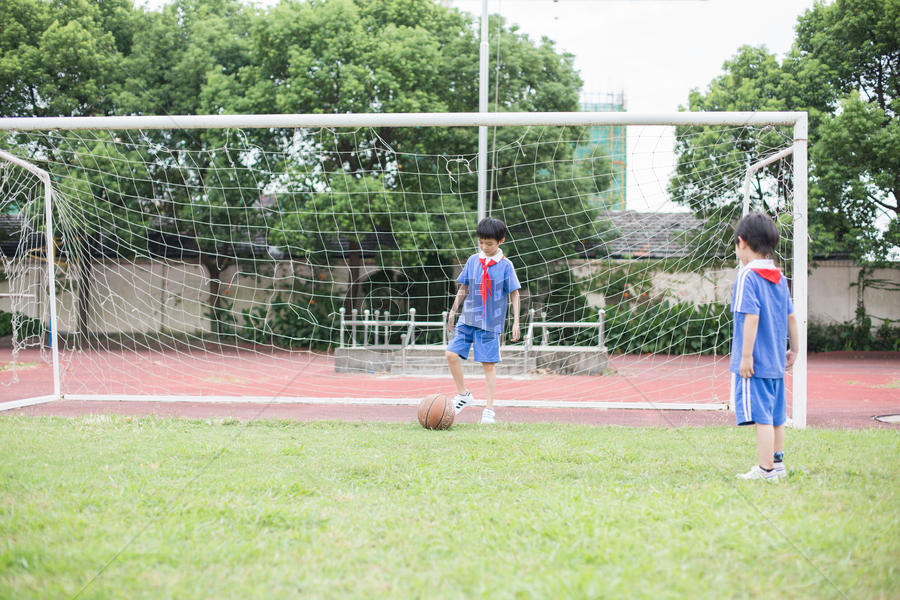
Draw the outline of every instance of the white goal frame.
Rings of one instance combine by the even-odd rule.
[[[795,428],[805,428],[807,424],[807,381],[808,259],[808,116],[806,112],[709,112],[641,113],[617,112],[469,113],[300,114],[137,116],[87,117],[0,117],[0,131],[79,130],[115,129],[120,130],[157,129],[407,127],[610,126],[793,126],[793,146],[748,168],[747,176],[767,163],[793,154],[793,300],[799,335],[796,361],[793,367],[792,422]],[[85,395],[64,395],[61,390],[57,332],[53,324],[57,322],[54,249],[50,243],[47,263],[49,287],[50,334],[53,365],[54,391],[51,395],[0,403],[0,411],[61,399],[82,400],[122,400],[121,396]],[[0,159],[14,164],[34,174],[44,186],[47,239],[53,239],[51,178],[49,173],[6,152],[0,151]],[[284,402],[292,399],[202,397],[207,402]],[[623,408],[622,403],[591,402],[578,405],[596,408]],[[195,397],[153,397],[153,401],[199,400]],[[671,407],[678,409],[711,409],[708,404]],[[663,408],[642,403],[630,403],[631,408]],[[353,403],[377,403],[377,399],[352,399]],[[418,401],[389,400],[384,404],[406,404]],[[510,401],[505,403],[498,401],[498,405],[521,406],[522,402]],[[312,397],[293,400],[306,403],[321,401]],[[329,401],[349,404],[351,399],[334,398]]]

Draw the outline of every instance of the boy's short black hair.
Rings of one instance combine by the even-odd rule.
[[[487,217],[478,222],[476,233],[479,239],[493,239],[499,242],[507,236],[507,228],[501,220],[495,218]]]
[[[735,228],[734,240],[736,245],[739,238],[743,239],[755,253],[768,257],[772,255],[780,237],[775,223],[771,217],[763,213],[750,213],[743,217],[737,224]]]

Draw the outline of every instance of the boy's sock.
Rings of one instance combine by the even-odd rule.
[[[783,463],[783,452],[775,452],[774,455],[774,468],[773,470],[777,477],[786,477],[786,469]]]

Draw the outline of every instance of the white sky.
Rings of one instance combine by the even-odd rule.
[[[488,13],[504,15],[508,24],[518,24],[522,32],[537,40],[545,36],[556,42],[556,49],[574,54],[574,63],[584,82],[584,92],[589,99],[603,101],[608,93],[624,93],[626,111],[646,113],[674,112],[687,104],[689,92],[695,88],[705,91],[712,79],[721,74],[723,63],[735,55],[742,45],[762,45],[782,59],[792,46],[797,18],[814,5],[812,0],[488,0]],[[676,211],[687,209],[668,202],[665,189],[674,166],[672,128],[630,128],[628,132],[627,209],[642,211]],[[450,5],[478,16],[482,13],[481,0],[451,0]],[[492,58],[497,49],[492,44]]]
[[[812,0],[488,0],[488,12],[501,14],[535,40],[544,35],[555,41],[558,49],[574,54],[576,66],[585,82],[585,91],[592,94],[624,91],[627,110],[635,112],[675,112],[680,105],[686,105],[689,91],[693,88],[704,90],[712,79],[722,73],[722,63],[733,56],[741,45],[764,45],[782,58],[792,45],[797,17],[813,6]],[[481,0],[451,0],[452,6],[479,16],[481,12]]]

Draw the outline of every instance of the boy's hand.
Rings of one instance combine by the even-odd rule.
[[[455,311],[451,309],[448,313],[447,318],[447,322],[448,330],[453,330],[454,328],[454,322],[456,315]]]
[[[743,378],[750,378],[754,374],[753,361],[752,356],[742,356],[739,368],[740,376]]]
[[[520,325],[517,319],[513,323],[511,332],[510,333],[510,338],[512,342],[518,341],[521,335],[520,330]]]
[[[790,369],[794,363],[796,358],[796,353],[792,350],[788,350],[786,354],[786,369]]]

